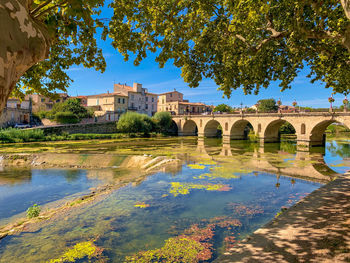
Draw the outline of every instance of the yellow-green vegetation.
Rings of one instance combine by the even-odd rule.
[[[36,217],[38,217],[40,213],[41,209],[39,205],[35,204],[34,205],[28,208],[26,214],[27,212],[27,217],[30,219]]]
[[[161,248],[142,252],[136,254],[132,256],[126,257],[125,262],[130,263],[147,263],[156,262],[173,263],[186,262],[190,263],[193,262],[197,262],[197,255],[206,248],[199,242],[188,238],[182,237],[174,237],[176,238],[171,238],[165,241],[165,245]]]
[[[190,165],[186,165],[191,169],[196,169],[201,170],[206,168],[206,166],[198,164],[188,164]]]
[[[230,189],[227,185],[219,184],[198,184],[188,183],[172,182],[171,185],[171,189],[170,187],[169,193],[173,194],[175,197],[179,195],[185,195],[189,194],[191,189],[203,189],[209,191],[226,191]]]
[[[73,248],[69,249],[61,256],[59,258],[48,261],[48,263],[60,263],[71,262],[75,262],[80,259],[91,259],[99,255],[98,250],[98,248],[94,245],[93,241],[89,241],[85,242],[77,243]]]
[[[225,164],[224,166],[219,166],[210,168],[211,173],[206,173],[199,175],[201,176],[196,177],[196,179],[208,179],[206,178],[213,179],[220,178],[227,179],[231,179],[238,178],[240,177],[236,174],[244,173],[248,173],[252,172],[252,171],[248,169],[241,166],[233,166]]]
[[[289,210],[285,207],[282,207],[280,211],[275,215],[275,219],[276,218],[278,217],[286,211]]]
[[[145,203],[146,202],[138,202],[133,206],[136,207],[141,208],[145,208],[150,207],[150,205]]]

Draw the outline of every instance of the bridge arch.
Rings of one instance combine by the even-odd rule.
[[[309,139],[312,146],[321,146],[325,145],[326,136],[325,132],[329,125],[330,126],[332,124],[339,124],[347,128],[349,128],[346,124],[341,122],[337,120],[332,119],[330,120],[324,120],[320,122],[319,122],[312,127],[310,134],[310,138]]]
[[[274,120],[267,124],[267,125],[263,133],[264,142],[280,142],[280,129],[283,124],[288,123],[294,128],[294,132],[298,131],[297,130],[295,126],[290,122],[286,120],[282,119],[276,119],[278,120]]]
[[[223,128],[219,121],[212,119],[213,120],[209,120],[205,125],[203,131],[204,137],[213,138],[217,137],[221,137],[222,136]]]
[[[183,125],[182,131],[182,135],[185,136],[194,136],[198,135],[198,128],[196,122],[192,120],[186,120]]]
[[[231,127],[230,134],[230,138],[236,140],[240,140],[247,139],[248,137],[249,131],[250,129],[254,130],[253,126],[252,125],[249,121],[242,119],[233,123],[233,124]]]

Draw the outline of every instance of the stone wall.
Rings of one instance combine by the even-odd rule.
[[[116,133],[117,131],[116,126],[116,122],[104,122],[102,123],[91,123],[79,124],[59,125],[46,127],[30,128],[33,129],[41,129],[43,130],[45,134],[60,134],[64,132],[66,133],[73,134],[81,133],[86,134],[90,133],[103,134],[107,134]]]

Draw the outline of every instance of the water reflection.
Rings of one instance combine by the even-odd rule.
[[[339,174],[327,165],[324,159],[324,154],[318,150],[313,152],[306,152],[296,151],[295,145],[289,143],[279,144],[268,144],[264,147],[260,147],[256,144],[247,142],[237,142],[225,143],[217,142],[215,147],[215,139],[198,139],[197,152],[199,152],[202,157],[224,162],[230,162],[236,166],[242,166],[247,169],[270,172],[275,174],[295,177],[324,183],[332,180]],[[336,157],[341,157],[336,152],[335,152]],[[339,148],[335,147],[334,148],[335,149],[339,150]]]

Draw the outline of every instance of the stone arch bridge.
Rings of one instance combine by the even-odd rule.
[[[254,132],[259,138],[261,143],[270,142],[280,142],[279,129],[284,123],[288,122],[295,128],[298,145],[311,146],[319,146],[324,145],[325,139],[324,133],[327,127],[333,123],[338,123],[350,128],[350,113],[346,112],[334,113],[325,113],[316,112],[312,113],[271,113],[249,114],[231,114],[209,115],[184,115],[174,116],[173,119],[177,126],[179,136],[193,136],[198,135],[198,137],[216,137],[219,125],[222,127],[222,136],[224,140],[241,140],[247,138],[246,127],[250,124],[253,128]]]

